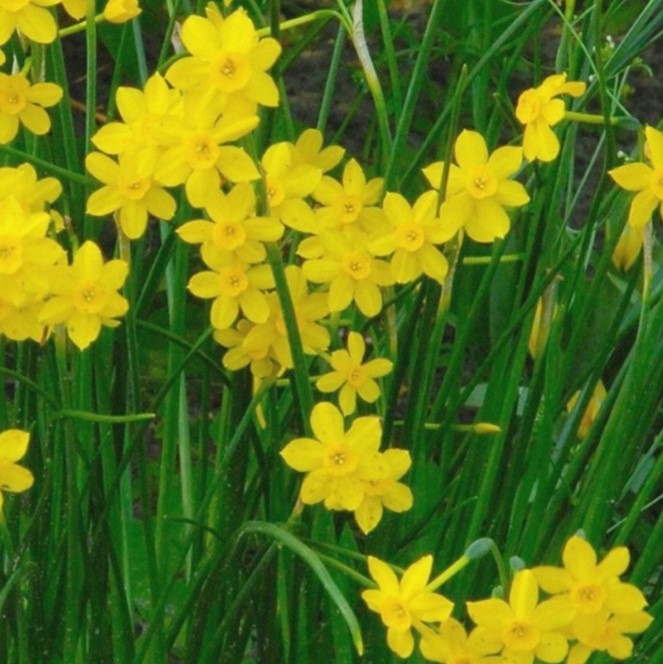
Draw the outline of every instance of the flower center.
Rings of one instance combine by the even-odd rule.
[[[216,222],[213,232],[213,241],[215,245],[224,250],[229,251],[233,251],[245,243],[246,239],[246,232],[242,225],[236,222],[226,221]]]
[[[423,246],[425,238],[418,225],[414,223],[405,223],[398,227],[395,232],[395,240],[398,247],[406,250],[412,252],[416,251]]]
[[[24,110],[27,104],[24,94],[23,94],[12,87],[10,82],[10,86],[0,91],[0,112],[10,115],[18,115]]]
[[[523,124],[527,124],[532,122],[541,115],[542,107],[542,100],[540,95],[533,88],[522,93],[519,98],[516,110],[516,118]]]
[[[94,283],[83,283],[74,296],[74,306],[80,313],[89,314],[98,314],[102,310],[106,303],[107,297],[106,293]]]
[[[338,199],[336,206],[338,215],[338,219],[341,224],[346,224],[355,222],[357,220],[361,213],[363,206],[360,199],[356,196],[348,195],[343,195]]]
[[[0,238],[0,274],[12,274],[17,272],[21,267],[23,263],[22,258],[22,244],[17,237],[9,235]]]
[[[364,384],[366,380],[366,373],[362,366],[354,366],[349,372],[347,378],[347,382],[353,387],[357,388]]]
[[[186,160],[193,169],[200,170],[212,168],[217,163],[219,149],[216,143],[208,133],[202,133],[191,137],[187,142],[185,149]]]
[[[231,266],[221,270],[220,275],[220,283],[219,292],[221,296],[232,298],[236,298],[249,287],[249,283],[248,278],[245,272],[241,267]]]
[[[121,191],[126,198],[133,201],[141,200],[151,187],[151,178],[144,178],[129,183],[124,186]]]
[[[412,621],[408,608],[400,598],[394,597],[387,597],[383,603],[381,609],[381,614],[383,621],[388,627],[392,627],[399,631],[405,631],[411,627]]]
[[[489,197],[495,194],[497,190],[497,180],[491,171],[485,166],[476,166],[470,170],[467,176],[467,180],[466,187],[471,196],[477,199],[481,199]]]
[[[268,199],[269,205],[272,210],[279,206],[285,199],[286,195],[285,190],[282,184],[279,180],[273,179],[268,177],[266,183],[266,194]]]
[[[251,77],[251,68],[246,58],[243,54],[232,52],[221,52],[212,64],[212,79],[216,86],[221,92],[230,93],[245,88]]]
[[[519,651],[533,650],[539,644],[540,636],[538,629],[530,623],[519,621],[514,621],[508,628],[503,636],[504,642],[508,649]]]
[[[593,614],[599,612],[603,607],[606,597],[606,593],[603,587],[597,584],[585,584],[574,587],[571,593],[571,599],[580,614]]]
[[[334,476],[341,476],[353,473],[356,469],[358,462],[358,455],[342,443],[330,446],[327,456],[325,465],[328,472]]]
[[[343,261],[343,267],[346,273],[356,280],[364,280],[371,274],[371,259],[369,255],[356,253],[346,256]]]

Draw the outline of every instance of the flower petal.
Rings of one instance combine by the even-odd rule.
[[[308,438],[299,438],[290,442],[280,453],[285,462],[292,468],[300,472],[309,472],[322,466],[324,454],[324,448],[319,441]]]
[[[0,459],[5,459],[14,462],[19,460],[23,457],[27,450],[30,436],[28,432],[17,429],[10,429],[0,433]]]
[[[388,595],[398,595],[400,592],[400,587],[398,579],[396,575],[389,565],[377,558],[369,555],[368,558],[368,567],[371,576],[378,585],[381,591]]]
[[[476,166],[482,166],[486,164],[488,160],[488,150],[485,140],[481,134],[475,131],[463,130],[455,142],[454,151],[456,162],[464,172]]]
[[[637,193],[634,197],[629,210],[629,214],[627,223],[633,227],[640,227],[644,226],[651,221],[652,214],[658,205],[659,200],[650,189],[646,189]]]
[[[421,593],[427,584],[432,570],[433,561],[433,557],[431,554],[424,556],[407,568],[400,582],[401,595],[404,599],[409,600],[419,593]]]
[[[340,411],[332,404],[328,402],[317,403],[313,409],[311,415],[311,426],[316,437],[323,443],[334,443],[343,439],[345,435],[344,426],[344,420]]]

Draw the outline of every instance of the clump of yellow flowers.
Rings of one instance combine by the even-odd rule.
[[[496,597],[467,603],[467,612],[475,626],[469,634],[461,622],[451,616],[453,603],[434,591],[469,562],[469,553],[429,583],[434,558],[429,554],[406,569],[399,581],[389,565],[369,555],[368,567],[378,589],[363,591],[362,597],[370,609],[378,613],[387,629],[387,641],[390,648],[402,658],[410,657],[415,645],[412,629],[419,633],[421,654],[426,660],[451,664],[533,664],[536,660],[548,663],[584,664],[593,652],[605,652],[618,661],[630,657],[633,649],[632,635],[644,632],[654,619],[644,611],[647,603],[641,591],[635,586],[619,580],[629,564],[629,553],[625,547],[615,547],[599,562],[592,546],[578,534],[566,542],[563,554],[564,567],[542,566],[517,571],[513,576],[507,598]],[[541,590],[551,596],[541,599]]]

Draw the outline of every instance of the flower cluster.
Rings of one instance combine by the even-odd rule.
[[[72,266],[67,265],[65,252],[57,241],[49,236],[62,221],[56,212],[47,210],[47,206],[58,198],[62,189],[60,183],[53,178],[38,179],[35,170],[27,163],[18,168],[0,168],[0,333],[13,340],[22,341],[29,338],[41,343],[46,339],[53,325],[65,322],[68,335],[79,349],[85,349],[99,334],[102,325],[111,326],[118,324],[115,319],[127,311],[127,301],[115,291],[122,287],[128,271],[127,262],[116,260],[104,265],[100,250],[94,242],[86,242],[75,255]]]
[[[410,489],[398,481],[407,471],[411,464],[410,454],[405,450],[391,449],[383,453],[379,452],[382,430],[378,417],[360,417],[354,420],[349,430],[345,430],[343,415],[334,405],[322,401],[313,408],[310,421],[315,438],[299,438],[292,441],[281,451],[281,455],[289,466],[298,471],[307,473],[300,490],[300,499],[305,505],[323,502],[328,509],[352,511],[359,526],[365,534],[373,530],[382,517],[384,507],[394,512],[401,512],[411,509],[413,498]]]
[[[408,657],[414,649],[413,628],[420,634],[420,650],[426,660],[451,664],[457,662],[476,664],[533,664],[535,659],[552,664],[566,660],[570,664],[584,664],[594,651],[606,652],[615,659],[626,659],[632,654],[633,644],[629,635],[644,632],[653,620],[643,609],[647,603],[639,588],[619,580],[629,564],[629,552],[624,546],[615,548],[598,564],[595,551],[587,541],[576,535],[567,542],[563,552],[564,568],[545,566],[517,571],[513,578],[507,600],[496,597],[467,603],[468,614],[476,626],[468,636],[461,623],[450,617],[452,603],[433,592],[449,575],[444,574],[428,583],[433,558],[428,555],[406,570],[400,582],[388,565],[369,556],[369,571],[378,586],[377,590],[363,591],[362,597],[372,611],[379,612],[387,629],[388,646],[401,657]],[[540,601],[540,589],[552,596]]]

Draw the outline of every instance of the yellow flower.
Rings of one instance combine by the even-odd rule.
[[[597,416],[602,404],[605,400],[607,393],[603,382],[599,380],[596,385],[592,395],[580,422],[577,433],[578,438],[583,439],[586,437],[593,422]],[[577,391],[571,398],[567,404],[567,412],[571,412],[574,408],[580,397],[580,391]]]
[[[88,155],[85,162],[88,171],[105,185],[89,196],[86,209],[87,213],[94,216],[104,216],[116,211],[119,224],[124,234],[131,240],[140,238],[145,232],[149,215],[164,220],[170,220],[175,213],[177,205],[175,200],[154,178],[157,156],[153,149],[143,148],[131,153],[127,152],[119,156],[119,163],[99,152],[93,152]]]
[[[408,451],[400,449],[388,449],[381,456],[386,468],[386,476],[382,479],[367,480],[363,482],[364,498],[355,511],[355,520],[362,531],[367,534],[377,526],[383,515],[383,507],[398,513],[410,510],[413,504],[413,495],[409,487],[398,481],[409,469],[411,465],[411,459]]]
[[[324,173],[332,169],[339,164],[345,153],[345,149],[339,146],[328,146],[323,149],[323,135],[318,129],[306,129],[298,138],[294,145],[292,145],[292,162],[293,166],[306,165],[317,168]]]
[[[558,155],[560,147],[559,141],[551,128],[564,118],[565,104],[563,100],[555,98],[562,94],[568,94],[574,97],[579,97],[585,92],[586,86],[584,82],[567,82],[565,73],[547,77],[540,86],[526,90],[519,97],[516,110],[516,118],[525,126],[523,142],[523,150],[525,158],[531,162],[537,159],[546,162],[553,160]]]
[[[10,196],[14,197],[26,213],[43,212],[46,206],[54,202],[62,194],[62,185],[56,178],[50,177],[39,179],[33,165],[24,162],[17,167],[0,167],[0,200],[4,200]],[[51,212],[51,218],[58,216]]]
[[[146,82],[143,90],[121,86],[116,91],[116,105],[123,122],[110,122],[101,127],[92,138],[92,143],[100,150],[108,154],[114,155],[144,147],[155,147],[161,144],[159,127],[165,123],[184,123],[182,95],[180,91],[170,88],[163,77],[156,72]]]
[[[196,86],[208,86],[221,95],[229,104],[250,102],[254,109],[256,104],[271,107],[277,107],[279,99],[278,89],[273,80],[266,72],[274,63],[280,54],[281,48],[277,41],[272,38],[259,39],[253,23],[244,9],[238,9],[225,18],[217,10],[208,8],[207,17],[189,16],[184,22],[181,33],[182,42],[191,55],[175,62],[167,71],[166,77],[171,84],[182,90],[188,90]]]
[[[414,639],[412,633],[412,628],[421,630],[424,622],[441,622],[449,618],[454,604],[441,595],[432,592],[426,589],[432,569],[433,559],[432,555],[427,555],[408,567],[400,580],[387,564],[372,556],[367,557],[370,574],[378,585],[378,589],[362,591],[362,598],[367,604],[370,610],[379,613],[383,622],[387,628],[387,641],[390,649],[403,658],[409,657],[414,649]]]
[[[362,169],[356,160],[352,159],[346,164],[343,174],[341,183],[329,176],[324,176],[313,192],[313,198],[322,205],[316,211],[316,219],[320,228],[327,229],[337,228],[349,224],[355,224],[364,231],[369,232],[376,230],[376,223],[380,224],[383,220],[383,215],[377,205],[381,199],[384,182],[383,178],[374,178],[367,181]]]
[[[0,488],[5,491],[16,492],[22,492],[30,488],[35,481],[31,471],[15,463],[25,455],[29,441],[29,433],[16,429],[10,429],[0,433]],[[3,505],[3,494],[0,490],[0,513]]]
[[[270,356],[270,339],[262,345],[255,345],[250,348],[246,348],[244,342],[249,333],[256,325],[245,319],[240,319],[235,328],[219,329],[215,330],[213,338],[218,343],[228,349],[222,360],[224,367],[235,372],[249,365],[255,379],[259,380],[280,374],[278,362]]]
[[[177,229],[177,233],[184,242],[195,244],[202,244],[203,251],[217,251],[229,253],[241,260],[251,263],[263,262],[267,256],[263,242],[276,242],[283,234],[283,225],[274,217],[255,217],[256,198],[253,187],[247,183],[239,183],[227,195],[220,191],[208,200],[207,211],[213,221],[197,220],[187,222]]]
[[[464,130],[456,140],[454,153],[457,164],[449,164],[446,196],[439,212],[447,236],[452,236],[457,230],[464,229],[474,241],[486,243],[505,237],[510,227],[510,219],[504,207],[519,207],[525,205],[530,199],[523,185],[510,179],[522,165],[522,152],[520,148],[509,146],[498,148],[490,156],[483,136],[475,131]],[[424,169],[424,175],[434,189],[440,187],[445,162],[437,162]]]
[[[572,646],[569,653],[567,664],[584,664],[594,651],[605,651],[613,658],[621,660],[631,657],[633,649],[633,642],[625,634],[637,634],[645,631],[653,621],[653,617],[643,611],[631,613],[624,613],[610,616],[609,611],[602,611],[594,616],[579,616],[574,623],[574,633],[579,642]]]
[[[495,641],[486,640],[481,634],[481,630],[475,630],[468,636],[463,625],[453,618],[447,618],[439,627],[437,631],[430,629],[423,630],[420,645],[421,652],[426,660],[438,662],[445,664],[507,664],[501,656],[490,656],[501,649],[501,644],[499,640]]]
[[[219,103],[207,94],[188,93],[184,99],[184,119],[164,118],[160,125],[158,139],[166,147],[155,170],[155,179],[166,186],[175,186],[185,182],[186,197],[194,207],[203,208],[226,180],[233,182],[244,182],[257,179],[259,174],[255,164],[243,148],[226,144],[236,140],[252,131],[259,124],[256,114],[237,117],[222,113]]]
[[[365,343],[362,335],[356,332],[350,332],[348,336],[348,350],[338,350],[331,353],[330,363],[334,371],[321,376],[316,383],[317,389],[324,393],[333,392],[340,389],[339,402],[343,414],[347,416],[355,412],[357,394],[363,400],[369,403],[375,402],[380,394],[380,389],[374,378],[382,377],[391,371],[393,365],[391,361],[380,358],[362,364],[365,352]]]
[[[117,292],[123,285],[128,273],[128,265],[126,261],[117,259],[104,263],[100,248],[93,241],[86,241],[77,251],[70,266],[58,266],[53,269],[53,277],[50,289],[53,295],[43,306],[39,318],[40,322],[50,325],[65,323],[68,336],[80,350],[84,350],[99,336],[102,326],[113,327],[120,325],[116,318],[124,315],[128,309],[128,301]]]
[[[647,125],[645,129],[646,141],[646,154],[651,162],[651,166],[643,162],[637,162],[623,165],[607,172],[620,187],[629,191],[637,192],[630,205],[628,220],[628,225],[634,227],[641,227],[650,222],[653,211],[659,206],[659,212],[663,217],[663,132]]]
[[[209,317],[213,328],[224,329],[232,326],[240,311],[253,323],[264,323],[268,318],[270,312],[266,297],[262,291],[274,287],[273,275],[269,265],[263,264],[253,267],[228,255],[206,256],[206,264],[212,269],[192,275],[187,287],[195,296],[205,299],[214,299]]]
[[[521,570],[514,576],[509,595],[509,602],[496,598],[467,603],[468,613],[479,629],[478,633],[491,641],[500,640],[503,649],[501,653],[503,657],[518,664],[532,664],[536,657],[548,663],[562,662],[568,651],[568,641],[561,633],[570,623],[574,615],[574,609],[566,602],[556,597],[539,603],[539,593],[535,574],[530,570]]]
[[[142,11],[138,4],[137,0],[108,0],[104,8],[103,13],[104,18],[109,22],[117,24],[124,23],[138,16]]]
[[[43,297],[48,290],[51,281],[49,271],[63,255],[63,251],[59,244],[46,236],[49,225],[49,215],[44,212],[27,213],[23,207],[12,195],[3,200],[0,206],[0,294],[15,307],[24,307],[27,295]]]
[[[301,268],[291,265],[285,268],[286,277],[304,353],[311,355],[317,355],[328,347],[330,340],[328,330],[318,322],[329,314],[326,294],[317,292],[309,293],[308,284]],[[282,308],[276,292],[267,293],[267,301],[270,313],[267,322],[255,326],[248,332],[242,346],[244,351],[252,355],[266,348],[279,367],[279,373],[294,366]]]
[[[0,296],[0,334],[14,341],[23,341],[29,338],[39,343],[45,341],[47,335],[45,326],[39,322],[38,318],[44,299],[43,295],[25,293],[18,303],[9,301]]]
[[[640,254],[643,246],[645,227],[643,226],[634,227],[626,224],[614,249],[611,258],[612,263],[615,269],[625,272],[631,268]]]
[[[391,285],[395,282],[389,266],[385,261],[375,258],[368,247],[368,236],[355,228],[342,232],[340,230],[320,232],[320,239],[324,253],[322,258],[307,260],[303,266],[305,276],[314,283],[329,283],[329,307],[332,312],[345,310],[354,301],[361,312],[368,317],[377,315],[382,307],[382,295],[379,287]]]
[[[315,438],[299,438],[290,442],[280,453],[287,465],[297,471],[307,473],[300,491],[300,499],[304,504],[312,505],[323,501],[327,509],[355,511],[363,500],[365,492],[363,482],[384,477],[385,469],[379,451],[382,431],[379,417],[358,417],[345,432],[343,414],[331,403],[323,402],[316,404],[312,411],[310,421]]]
[[[396,283],[407,283],[413,281],[423,273],[442,284],[448,271],[448,263],[445,256],[433,245],[443,243],[451,238],[456,232],[443,225],[437,215],[437,191],[428,191],[421,195],[412,207],[401,194],[389,193],[385,196],[383,207],[387,220],[391,227],[388,232],[371,241],[369,247],[375,255],[381,256],[393,253],[390,264]]]
[[[535,568],[533,572],[542,589],[557,596],[557,600],[567,603],[578,616],[597,614],[606,609],[615,614],[634,613],[642,610],[647,603],[641,591],[633,585],[621,582],[618,577],[628,568],[630,557],[627,547],[617,547],[611,550],[601,562],[597,564],[597,556],[591,545],[581,537],[575,535],[566,543],[563,553],[564,567],[544,566]]]
[[[5,144],[14,139],[18,132],[19,124],[23,124],[30,132],[39,135],[47,134],[51,127],[50,119],[43,107],[50,107],[58,103],[62,97],[63,91],[58,85],[51,83],[39,83],[32,85],[23,74],[8,75],[0,72],[0,143]]]
[[[265,189],[270,213],[280,218],[284,224],[300,232],[311,233],[316,230],[315,217],[308,203],[303,199],[312,193],[320,180],[322,172],[319,168],[302,162],[296,166],[293,162],[293,150],[292,145],[286,142],[280,142],[272,145],[266,150],[261,161],[265,176]]]
[[[0,45],[5,44],[17,28],[22,34],[32,41],[43,44],[54,42],[57,32],[57,26],[54,16],[45,8],[58,4],[61,0],[25,0],[18,2],[11,0],[0,0]]]

